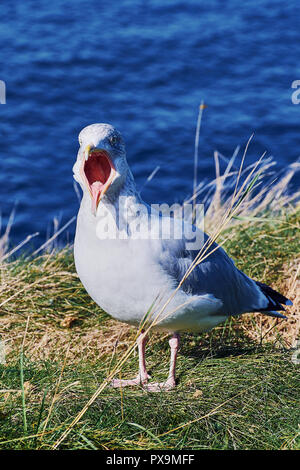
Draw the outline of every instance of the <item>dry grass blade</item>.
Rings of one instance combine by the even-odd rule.
[[[194,171],[193,192],[193,197],[194,195],[193,203],[194,205],[193,214],[195,209],[196,199],[197,180],[198,166],[199,146],[200,132],[202,119],[203,111],[206,107],[203,101],[202,101],[199,107],[198,117],[197,122],[195,137],[194,159]]]
[[[226,400],[220,404],[204,415],[181,425],[166,432],[158,435],[158,437],[162,437],[172,433],[183,428],[207,418],[217,413],[218,410],[228,403],[233,400],[237,397],[256,387],[262,384],[259,382],[247,388],[247,389],[240,392]]]
[[[47,247],[49,245],[68,227],[76,220],[76,216],[73,216],[66,224],[58,230],[57,229],[52,237],[51,237],[43,244],[36,250],[34,251],[32,255],[35,256],[39,253],[45,250]]]
[[[45,421],[43,428],[43,433],[45,433],[54,405],[58,395],[58,391],[60,386],[63,374],[66,364],[67,359],[71,345],[70,342],[65,353],[65,356],[63,364],[58,381],[56,386],[51,404],[49,408],[48,414]]]

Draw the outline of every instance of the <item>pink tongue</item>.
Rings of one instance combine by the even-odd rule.
[[[99,181],[95,181],[91,186],[92,196],[92,211],[95,215],[97,208],[97,204],[99,195],[104,185],[100,182]]]

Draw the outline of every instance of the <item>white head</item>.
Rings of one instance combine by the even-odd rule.
[[[100,201],[107,192],[107,197],[112,197],[120,192],[120,190],[126,179],[129,170],[126,159],[125,145],[121,135],[112,125],[101,123],[86,126],[80,133],[78,138],[80,146],[77,157],[77,160],[73,167],[74,178],[81,186],[84,193],[89,193],[91,198],[92,206],[92,211],[95,215]]]

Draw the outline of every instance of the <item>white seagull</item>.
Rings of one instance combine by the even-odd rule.
[[[81,185],[83,195],[78,215],[74,248],[75,263],[78,276],[91,298],[114,319],[140,327],[144,319],[154,319],[155,328],[174,333],[170,340],[171,356],[169,375],[164,383],[150,383],[146,368],[145,355],[146,334],[142,329],[137,341],[139,354],[139,372],[136,378],[129,380],[113,380],[112,386],[141,385],[149,391],[169,390],[175,387],[175,370],[177,353],[179,345],[179,331],[207,331],[230,316],[250,312],[259,312],[280,318],[286,318],[277,310],[284,310],[283,305],[292,305],[291,301],[268,286],[253,280],[235,267],[234,263],[221,247],[214,243],[209,247],[209,255],[196,265],[182,283],[183,276],[195,261],[199,251],[189,248],[192,233],[207,244],[208,236],[193,226],[177,218],[164,216],[151,210],[142,200],[136,188],[133,176],[127,163],[124,141],[120,133],[112,125],[99,123],[87,126],[79,134],[79,152],[73,170],[75,180]],[[179,228],[183,229],[179,237],[174,235]]]

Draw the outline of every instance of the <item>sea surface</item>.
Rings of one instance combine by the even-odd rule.
[[[78,150],[77,136],[82,127],[95,122],[109,122],[121,131],[127,143],[128,160],[146,202],[180,202],[192,193],[194,138],[199,105],[203,99],[207,106],[203,113],[199,153],[199,180],[214,178],[214,149],[230,159],[237,145],[244,146],[250,135],[255,132],[247,157],[247,163],[254,161],[266,150],[277,162],[278,173],[297,160],[300,153],[300,105],[292,103],[292,82],[300,79],[300,10],[298,1],[263,0],[249,1],[150,0],[90,1],[72,0],[17,0],[13,2],[1,2],[0,37],[0,79],[6,83],[6,104],[0,104],[0,208],[4,227],[12,210],[16,205],[16,213],[11,235],[14,244],[29,234],[39,232],[34,244],[42,243],[53,232],[53,218],[58,218],[60,227],[78,211],[78,200],[73,187],[72,166]],[[156,167],[160,167],[153,179],[145,185],[147,178]],[[74,224],[68,228],[68,240],[72,241]],[[294,178],[293,185],[298,186],[300,181]]]

